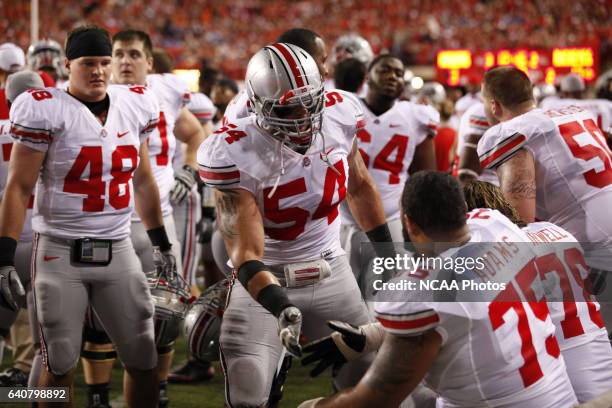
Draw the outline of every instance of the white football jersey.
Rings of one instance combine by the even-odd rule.
[[[202,93],[198,92],[192,92],[189,103],[186,106],[189,111],[197,118],[202,125],[204,125],[212,120],[217,111],[217,109],[212,102],[209,97]]]
[[[36,186],[33,219],[33,230],[39,233],[69,239],[84,237],[107,239],[123,239],[129,235],[131,214],[134,206],[132,176],[139,163],[139,147],[158,124],[159,108],[156,98],[144,87],[136,86],[110,85],[107,92],[110,98],[110,105],[105,124],[101,125],[98,120],[85,105],[64,91],[53,88],[25,92],[16,99],[11,109],[11,135],[15,141],[47,154]]]
[[[377,302],[375,308],[378,320],[387,332],[400,336],[415,336],[434,329],[442,338],[442,345],[439,353],[425,378],[426,384],[439,394],[438,407],[477,407],[508,406],[540,408],[569,407],[576,402],[554,334],[555,330],[545,302],[499,301],[495,302],[473,301],[438,302],[432,297],[426,300],[418,290],[405,290],[397,293],[398,299]],[[512,278],[534,269],[535,254],[530,245],[520,244],[527,241],[525,234],[509,220],[496,210],[476,209],[469,213],[467,222],[471,235],[470,244],[444,252],[440,257],[459,256],[464,249],[475,243],[491,243],[498,258],[495,268],[487,266],[484,273],[471,273],[487,280],[496,281],[501,269]],[[441,271],[419,270],[412,274],[406,272],[391,281],[409,280],[418,284],[420,278],[442,278]],[[513,282],[498,296],[509,295],[511,299],[522,298]]]
[[[2,198],[6,187],[10,157],[13,145],[13,140],[10,135],[10,120],[6,119],[4,120],[0,119],[0,201]],[[19,242],[31,242],[33,237],[31,222],[33,202],[33,197],[32,195],[27,209],[22,232],[19,238]]]
[[[330,91],[338,89],[333,78],[329,78],[324,81],[324,88],[326,91]],[[368,92],[368,85],[366,80],[365,79],[363,83],[356,94],[354,95],[358,96],[360,98],[365,98]]]
[[[226,108],[222,122],[223,127],[228,123],[234,123],[239,119],[244,118],[254,113],[250,106],[250,102],[246,90],[242,89],[239,93],[234,96]]]
[[[186,83],[175,74],[149,74],[147,78],[147,86],[157,98],[161,109],[158,127],[151,132],[148,139],[149,156],[153,173],[158,185],[163,216],[167,216],[173,212],[169,197],[174,183],[174,171],[173,162],[180,149],[177,149],[177,140],[174,134],[174,127],[180,111],[189,101],[190,93]],[[133,219],[138,220],[138,214],[134,212]]]
[[[470,106],[482,101],[481,94],[480,92],[474,93],[468,93],[467,93],[456,101],[455,106],[455,111],[460,119]]]
[[[591,113],[579,107],[572,106],[564,109],[545,111],[535,109],[490,128],[481,139],[478,146],[478,152],[482,168],[494,169],[522,148],[527,149],[534,156],[536,172],[536,219],[558,225],[572,234],[583,244],[589,265],[609,271],[612,257],[612,220],[608,213],[612,205],[612,157],[603,134]]]
[[[435,136],[439,120],[439,113],[431,106],[418,104],[407,101],[396,101],[391,109],[379,116],[371,112],[362,100],[359,100],[364,113],[365,127],[357,132],[357,142],[364,162],[377,186],[385,212],[387,221],[400,218],[400,200],[404,184],[408,178],[408,170],[413,159],[416,147],[426,139]],[[347,224],[356,224],[345,202],[342,206],[342,223]]]
[[[556,335],[562,351],[563,350],[587,343],[595,337],[607,333],[600,311],[600,306],[585,288],[588,272],[581,247],[577,240],[567,231],[556,225],[546,222],[536,222],[528,225],[522,229],[534,244],[534,249],[538,257],[536,262],[539,273],[544,282],[544,286],[550,288],[546,295],[553,322],[557,328]]]
[[[604,99],[583,99],[561,98],[546,98],[541,102],[540,107],[544,110],[556,110],[569,107],[570,106],[577,106],[591,112],[595,116],[598,127],[605,132],[611,132],[612,120],[612,102]]]
[[[338,90],[326,94],[326,106],[324,110],[321,134],[316,136],[307,152],[302,155],[288,148],[262,130],[256,123],[256,117],[252,115],[228,124],[216,132],[201,145],[198,154],[200,178],[210,187],[221,189],[246,189],[254,195],[262,215],[266,237],[263,263],[270,265],[304,261],[325,257],[334,257],[344,254],[339,241],[340,218],[338,206],[346,194],[348,175],[348,156],[351,150],[355,133],[363,124],[363,114],[357,100],[350,94]],[[325,153],[328,158],[329,165],[324,161]],[[270,197],[276,183],[278,187]]]
[[[460,155],[469,135],[475,135],[481,137],[490,126],[485,114],[483,102],[479,101],[468,108],[461,117],[460,122],[458,136],[458,143],[457,150]],[[499,186],[499,180],[495,171],[490,169],[483,169],[478,179]]]

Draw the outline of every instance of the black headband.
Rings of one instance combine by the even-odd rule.
[[[66,47],[66,56],[68,60],[72,60],[82,57],[91,57],[112,56],[112,45],[109,36],[104,30],[98,29],[92,29],[90,30],[85,30],[72,35],[67,42]]]

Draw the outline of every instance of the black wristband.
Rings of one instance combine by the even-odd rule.
[[[393,242],[392,237],[387,223],[385,223],[365,233],[371,242]]]
[[[395,258],[395,250],[394,246],[392,242],[393,240],[387,223],[385,223],[365,233],[368,237],[377,256],[383,258]]]
[[[171,249],[172,244],[170,242],[168,237],[164,226],[161,226],[147,231],[150,240],[154,246],[158,246],[162,252],[164,252]]]
[[[271,312],[274,316],[278,318],[281,312],[288,307],[294,306],[289,300],[287,295],[280,285],[270,284],[259,291],[257,301],[267,310]]]
[[[0,267],[7,266],[14,266],[14,259],[17,245],[17,241],[10,237],[0,237]]]
[[[248,283],[252,277],[256,275],[259,271],[267,270],[267,267],[261,261],[255,260],[250,260],[243,263],[238,269],[238,279],[244,288],[248,291]]]

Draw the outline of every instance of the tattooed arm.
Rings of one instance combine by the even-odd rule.
[[[535,222],[536,204],[535,162],[532,154],[528,151],[522,148],[508,160],[503,163],[497,168],[497,172],[503,194],[508,201],[518,212],[522,220],[526,223]]]
[[[223,237],[228,253],[233,265],[238,268],[246,262],[254,260],[261,261],[264,251],[264,237],[263,220],[254,196],[248,191],[241,189],[231,189],[229,190],[215,190],[216,207],[219,230]],[[270,284],[278,285],[278,281],[269,271],[261,271],[254,276],[249,281],[247,289],[254,299],[258,298],[259,291]]]
[[[434,331],[430,331],[421,335],[412,337],[402,337],[387,333],[383,343],[372,365],[356,387],[341,392],[329,398],[319,401],[315,406],[319,408],[346,407],[356,408],[377,406],[382,407],[397,407],[416,387],[424,377],[435,360],[440,349],[442,340],[439,334]]]

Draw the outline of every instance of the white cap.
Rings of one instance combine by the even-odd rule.
[[[561,79],[560,84],[560,90],[563,92],[581,92],[585,90],[585,85],[582,77],[577,74],[569,74]]]
[[[12,103],[21,93],[33,88],[44,88],[44,84],[40,75],[36,72],[28,70],[17,72],[9,75],[6,81],[6,86],[5,91],[7,100]]]
[[[16,45],[12,43],[4,43],[0,45],[0,70],[8,72],[14,72],[21,69],[25,66],[25,57],[24,53],[22,49]]]

